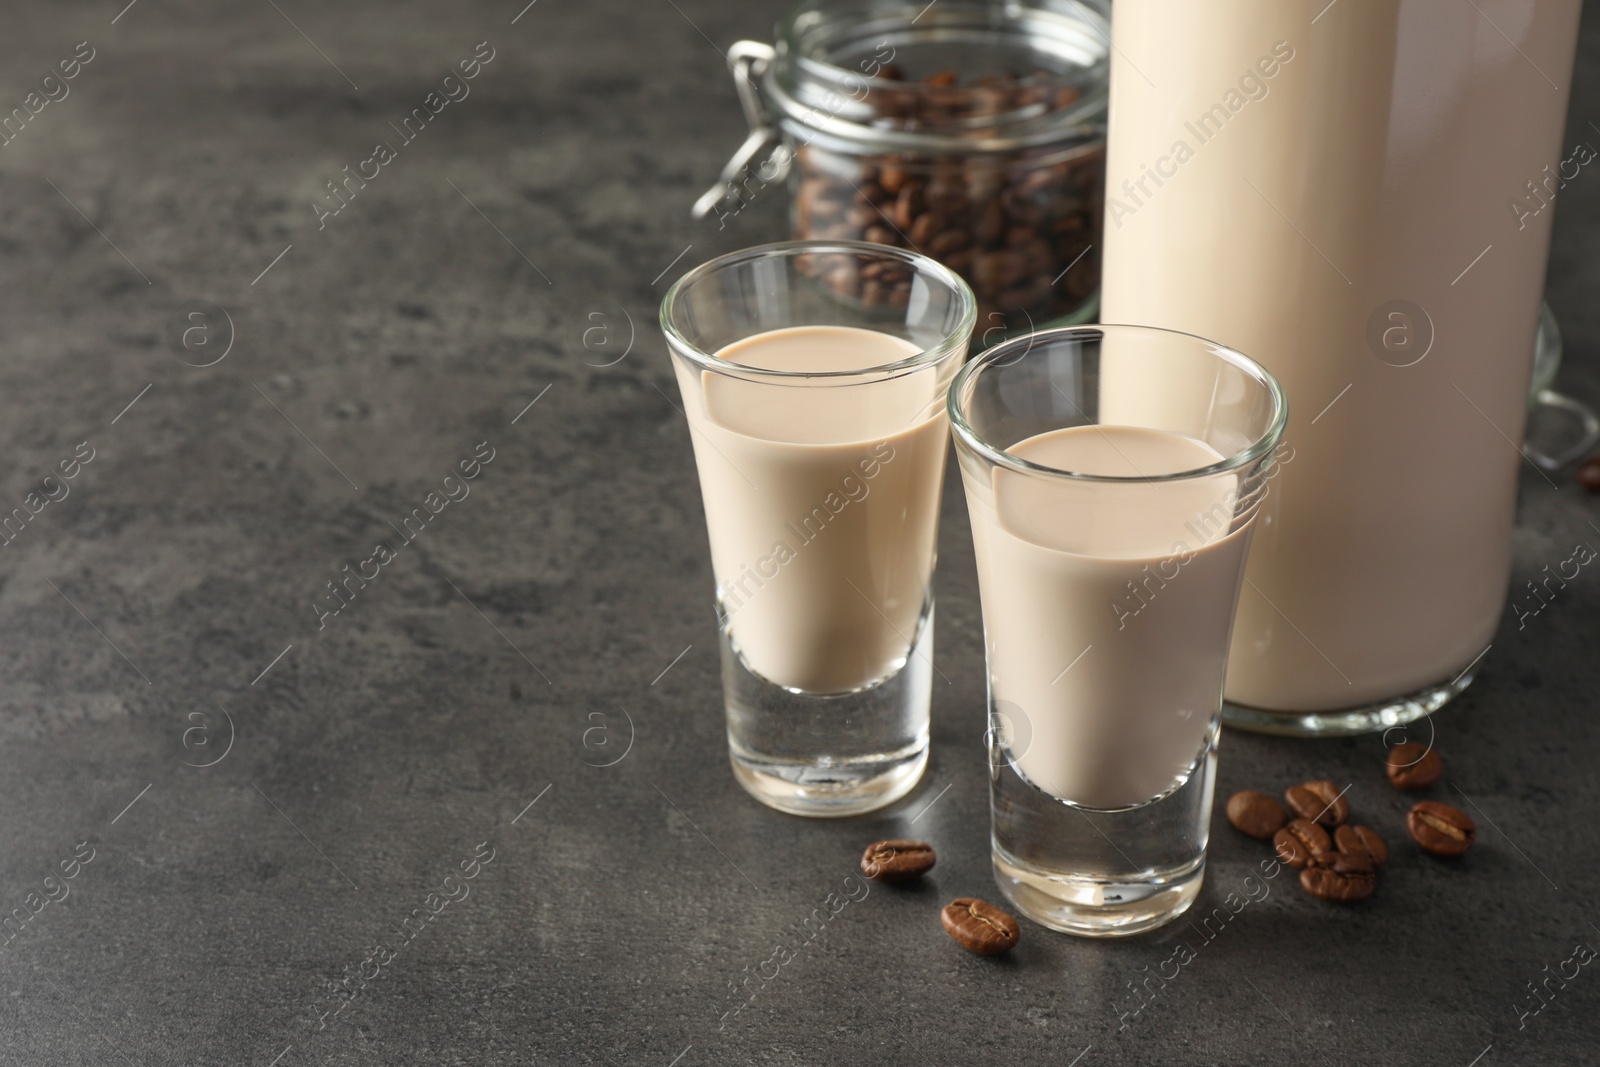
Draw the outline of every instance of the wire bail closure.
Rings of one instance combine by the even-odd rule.
[[[747,137],[721,171],[718,181],[697,200],[691,210],[692,218],[703,219],[722,208],[733,210],[744,205],[736,184],[756,160],[765,156],[774,163],[773,173],[763,181],[778,181],[787,176],[790,160],[787,152],[781,156],[771,154],[781,144],[781,135],[761,100],[759,82],[777,53],[773,47],[760,42],[741,40],[730,46],[728,57],[738,97],[750,131]]]

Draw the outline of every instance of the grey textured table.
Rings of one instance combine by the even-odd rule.
[[[938,906],[958,894],[995,895],[987,858],[980,625],[969,534],[959,492],[944,500],[933,764],[917,793],[890,811],[846,822],[808,822],[764,810],[736,787],[726,763],[705,540],[688,436],[653,315],[666,283],[689,264],[784,232],[776,192],[717,230],[686,215],[743,131],[719,47],[769,33],[776,8],[721,0],[614,2],[341,4],[101,0],[7,7],[0,106],[9,110],[84,39],[94,57],[0,154],[0,401],[7,510],[76,452],[93,457],[0,553],[0,913],[25,917],[0,950],[0,1061],[7,1064],[600,1063],[1223,1063],[1570,1064],[1595,1061],[1600,974],[1585,966],[1535,1015],[1529,988],[1600,937],[1595,638],[1600,580],[1586,572],[1522,630],[1508,616],[1473,688],[1435,722],[1453,786],[1482,814],[1480,846],[1455,865],[1414,855],[1399,830],[1405,802],[1382,782],[1378,738],[1304,744],[1229,733],[1221,789],[1325,776],[1352,781],[1354,808],[1389,835],[1398,854],[1371,905],[1344,910],[1313,902],[1281,876],[1210,937],[1184,926],[1129,943],[1087,943],[1026,926],[1020,949],[998,962],[963,954],[939,929]],[[1600,180],[1588,168],[1560,197],[1549,297],[1567,333],[1566,388],[1600,401],[1591,354],[1600,341]],[[1527,471],[1517,535],[1516,585],[1599,535],[1600,499]],[[318,219],[326,190],[485,40],[480,74],[338,212]],[[928,885],[844,895],[862,844],[911,831],[941,850]],[[1245,890],[1264,849],[1222,828],[1201,908]],[[1600,122],[1600,8],[1590,7],[1568,145]],[[441,510],[391,560],[364,564],[404,517],[434,501]],[[346,564],[380,572],[335,616],[325,595]],[[430,497],[474,451],[491,456],[460,500]],[[1173,958],[1180,935],[1198,950],[1150,1000],[1132,990]]]

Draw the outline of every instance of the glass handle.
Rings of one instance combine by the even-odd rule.
[[[694,219],[703,219],[730,201],[741,202],[734,184],[756,159],[770,153],[780,142],[780,135],[760,99],[759,82],[775,55],[775,50],[768,44],[745,40],[730,46],[728,55],[739,100],[750,130],[748,136],[721,171],[718,181],[694,203],[691,213]],[[770,180],[778,180],[787,174],[789,158],[773,156],[775,173]]]
[[[1581,432],[1574,442],[1553,455],[1547,454],[1531,445],[1525,445],[1524,452],[1537,466],[1546,471],[1555,471],[1577,459],[1600,443],[1600,417],[1588,405],[1551,389],[1542,389],[1535,397],[1536,406],[1555,408],[1569,413],[1577,418],[1581,426]]]

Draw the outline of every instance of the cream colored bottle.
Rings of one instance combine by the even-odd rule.
[[[1116,0],[1102,320],[1173,328],[1225,343],[1258,360],[1282,382],[1290,402],[1289,444],[1257,527],[1234,632],[1227,679],[1229,702],[1301,718],[1293,729],[1313,732],[1377,725],[1376,717],[1303,717],[1438,695],[1489,646],[1504,605],[1533,345],[1556,195],[1594,161],[1593,148],[1562,142],[1580,0],[1218,0]]]

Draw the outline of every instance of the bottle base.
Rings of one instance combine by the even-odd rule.
[[[889,754],[867,760],[778,763],[770,760],[759,760],[730,748],[730,760],[735,778],[750,795],[767,806],[791,814],[810,817],[843,817],[867,813],[884,807],[906,796],[920,781],[928,761],[928,746],[925,742],[910,752]]]
[[[1017,860],[995,845],[992,853],[995,879],[1003,895],[1027,918],[1052,930],[1085,937],[1123,937],[1147,932],[1169,923],[1187,911],[1198,896],[1203,883],[1205,861],[1202,854],[1188,870],[1169,873],[1159,881],[1130,882],[1065,876],[1051,873]]]
[[[1450,681],[1429,686],[1410,694],[1354,708],[1315,712],[1283,711],[1250,707],[1224,701],[1221,718],[1226,726],[1270,735],[1310,738],[1347,736],[1384,731],[1424,718],[1443,707],[1467,688],[1475,678],[1476,661]]]

